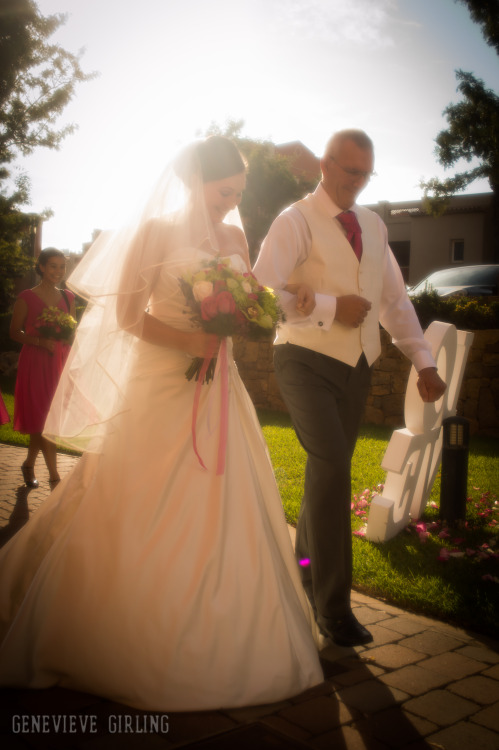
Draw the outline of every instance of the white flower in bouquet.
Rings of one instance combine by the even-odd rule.
[[[197,302],[200,302],[207,297],[213,294],[213,282],[204,280],[206,281],[200,281],[195,283],[192,288],[192,292],[194,297]]]

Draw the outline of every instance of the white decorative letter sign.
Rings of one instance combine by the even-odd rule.
[[[406,427],[393,432],[381,465],[387,472],[383,493],[372,500],[365,538],[374,541],[387,541],[408,525],[410,518],[419,519],[425,507],[440,463],[442,444],[441,427],[443,419],[456,414],[457,402],[469,350],[474,337],[473,333],[456,330],[455,326],[436,321],[427,328],[425,339],[430,343],[440,376],[447,384],[447,391],[437,403],[426,403],[422,401],[417,388],[417,373],[412,366],[406,393],[404,414]]]

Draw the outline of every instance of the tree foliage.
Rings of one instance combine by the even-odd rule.
[[[229,120],[224,129],[212,122],[206,135],[219,134],[231,138],[236,144],[248,163],[247,185],[240,206],[240,211],[249,245],[251,261],[255,260],[261,243],[268,231],[273,220],[283,209],[301,198],[316,187],[316,183],[296,176],[291,171],[289,159],[277,153],[272,142],[250,139],[240,134],[245,122],[241,120]]]
[[[28,155],[38,147],[58,149],[64,138],[76,129],[73,123],[57,128],[57,120],[74,95],[77,84],[94,76],[83,72],[80,65],[81,51],[76,56],[49,40],[66,19],[66,15],[58,14],[43,17],[33,0],[1,0],[0,13],[0,260],[3,273],[0,277],[0,307],[5,308],[13,291],[13,278],[21,276],[34,264],[23,254],[30,251],[29,242],[32,237],[32,227],[38,218],[23,214],[20,209],[29,202],[29,177],[23,173],[14,175],[12,168],[17,157]]]
[[[445,168],[455,167],[461,160],[472,166],[466,170],[457,172],[447,179],[432,178],[421,183],[424,193],[424,203],[429,214],[440,215],[445,211],[450,196],[463,190],[479,178],[487,179],[493,194],[492,203],[492,233],[495,258],[499,257],[499,97],[496,92],[485,87],[484,82],[468,71],[456,70],[457,90],[462,96],[461,101],[447,106],[443,113],[447,117],[448,128],[440,132],[436,139],[436,157]],[[473,20],[480,25],[486,42],[499,53],[499,0],[456,0],[467,7]]]
[[[14,295],[16,278],[21,278],[29,271],[34,268],[34,261],[29,251],[31,246],[39,219],[38,215],[32,215],[17,211],[9,210],[1,211],[5,208],[4,201],[0,195],[0,219],[1,223],[0,242],[0,267],[2,271],[0,278],[0,312],[6,311],[9,307]]]
[[[482,27],[482,33],[487,43],[494,48],[499,55],[499,0],[456,0],[467,7],[470,13],[472,20]]]
[[[49,42],[49,38],[66,20],[65,15],[59,14],[43,17],[32,0],[2,0],[0,25],[0,179],[8,176],[7,164],[11,163],[19,154],[26,155],[38,147],[58,148],[64,138],[75,130],[76,125],[70,124],[58,129],[55,122],[73,96],[77,83],[87,80],[92,76],[83,72],[79,61],[82,53],[75,55],[63,49],[60,45]]]
[[[493,193],[499,193],[499,96],[471,73],[458,70],[456,76],[459,82],[457,88],[464,98],[459,103],[448,105],[444,112],[449,124],[448,129],[440,132],[436,139],[436,152],[439,162],[446,167],[452,167],[463,158],[468,163],[478,159],[479,164],[444,180],[434,178],[422,184],[426,192],[430,191],[438,198],[444,198],[462,190],[478,178],[487,178]]]

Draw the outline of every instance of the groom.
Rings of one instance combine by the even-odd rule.
[[[260,282],[279,291],[287,321],[278,328],[274,351],[275,373],[298,438],[307,452],[304,493],[297,530],[296,547],[303,583],[323,634],[342,646],[354,646],[370,642],[373,635],[356,620],[349,605],[352,576],[351,515],[351,462],[369,388],[371,366],[380,353],[379,322],[389,331],[398,347],[411,359],[419,374],[418,387],[423,401],[438,401],[445,389],[407,293],[401,273],[387,242],[387,229],[377,214],[356,204],[356,198],[373,174],[374,156],[372,140],[361,130],[346,130],[336,133],[327,144],[321,163],[322,180],[314,193],[292,205],[276,218],[261,249],[254,271]]]

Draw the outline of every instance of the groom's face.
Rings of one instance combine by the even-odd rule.
[[[367,184],[373,171],[374,161],[374,156],[371,150],[361,148],[350,140],[345,140],[331,147],[328,152],[321,161],[321,166],[323,177],[323,186],[328,194],[338,207],[344,210],[350,209],[363,189]]]

